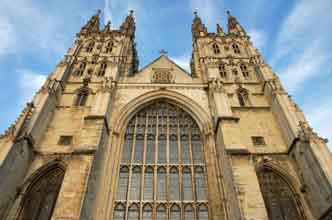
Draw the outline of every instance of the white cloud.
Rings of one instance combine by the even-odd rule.
[[[16,72],[20,75],[19,82],[19,87],[20,91],[19,92],[21,96],[20,98],[22,103],[30,102],[34,95],[41,87],[44,83],[46,79],[46,75],[38,74],[30,70],[24,69],[20,69]]]
[[[251,40],[253,43],[254,47],[255,47],[261,50],[264,46],[266,41],[266,37],[264,33],[264,32],[257,30],[251,30],[249,31],[248,32],[249,37],[250,35]]]
[[[281,78],[284,82],[287,88],[294,93],[304,90],[300,85],[303,85],[313,78],[326,74],[332,65],[330,61],[332,58],[332,45],[330,37],[332,34],[332,29],[328,28],[332,26],[332,18],[329,13],[332,9],[332,2],[329,0],[319,0],[315,1],[307,0],[301,0],[296,2],[296,4],[284,22],[278,35],[275,46],[275,52],[273,58],[269,63],[281,74]]]
[[[188,72],[188,73],[192,72],[190,70],[190,55],[186,55],[188,54],[177,57],[171,57],[170,59],[172,60],[182,68]]]

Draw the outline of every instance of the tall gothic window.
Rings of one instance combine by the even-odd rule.
[[[86,52],[92,52],[94,48],[95,44],[94,42],[90,42],[87,47],[86,50]]]
[[[124,140],[122,148],[122,156],[120,165],[115,203],[113,214],[113,219],[122,219],[125,215],[129,219],[138,219],[151,220],[153,215],[158,220],[171,219],[177,220],[181,219],[181,212],[185,220],[190,220],[194,219],[195,214],[205,220],[204,216],[208,216],[208,205],[206,191],[204,153],[200,130],[196,123],[187,112],[163,100],[160,101],[147,106],[137,113],[129,122],[124,136]]]
[[[237,95],[239,103],[241,107],[248,106],[250,105],[249,99],[249,95],[247,91],[248,90],[241,88],[243,89],[239,89],[237,92]]]
[[[22,202],[21,208],[18,215],[18,220],[50,220],[53,212],[58,195],[64,176],[64,170],[57,166],[48,169],[45,173],[34,180],[27,190]]]
[[[106,62],[102,62],[104,63],[101,63],[100,68],[98,74],[98,76],[104,76],[106,72],[107,67],[107,63]]]
[[[108,41],[110,42],[107,42],[105,50],[106,53],[111,53],[113,49],[114,43],[112,41]]]
[[[80,63],[78,68],[76,72],[77,77],[78,76],[82,76],[84,74],[86,66],[86,62],[81,62],[83,63]]]
[[[219,73],[221,78],[227,78],[226,65],[224,64],[220,64],[218,67]]]
[[[258,177],[260,186],[268,213],[269,219],[272,220],[289,220],[287,219],[296,220],[300,220],[304,219],[301,213],[297,202],[294,194],[292,190],[288,184],[282,177],[272,170],[268,168],[264,168],[258,172]]]
[[[215,54],[219,54],[220,53],[220,49],[218,44],[214,43],[212,46],[214,53]]]
[[[240,66],[241,71],[244,78],[249,78],[249,72],[247,67],[248,66],[242,63]]]
[[[232,44],[233,52],[236,54],[240,54],[241,52],[240,53],[240,49],[238,45],[239,44],[234,43]]]

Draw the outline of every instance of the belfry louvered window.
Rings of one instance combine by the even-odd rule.
[[[162,100],[146,107],[134,115],[127,126],[122,147],[122,158],[121,158],[115,202],[113,212],[113,219],[123,219],[127,220],[138,219],[164,220],[171,219],[178,220],[182,219],[189,220],[208,220],[208,205],[206,191],[206,181],[203,144],[200,130],[195,122],[188,113],[177,107]]]
[[[258,176],[261,189],[270,220],[301,220],[305,218],[301,214],[299,207],[294,194],[287,182],[279,175],[271,169],[267,168],[264,168],[258,172]]]

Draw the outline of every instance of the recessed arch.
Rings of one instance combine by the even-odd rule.
[[[133,115],[135,115],[138,111],[142,109],[146,106],[155,101],[163,99],[172,104],[182,109],[190,115],[195,121],[203,134],[206,128],[212,128],[212,121],[210,116],[196,101],[185,96],[177,92],[166,90],[158,90],[141,95],[130,101],[121,109],[114,126],[114,130],[119,134],[124,135],[124,131]]]
[[[256,166],[256,170],[260,187],[263,197],[269,218],[270,220],[286,219],[301,220],[306,219],[302,203],[297,194],[296,183],[290,175],[277,165],[270,162],[264,162]]]
[[[53,161],[43,166],[36,171],[28,178],[23,187],[23,196],[20,202],[19,208],[16,215],[15,219],[20,220],[46,220],[51,218],[58,196],[63,180],[65,174],[66,166],[63,162],[59,161]]]

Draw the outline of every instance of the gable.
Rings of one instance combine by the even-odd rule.
[[[161,55],[161,56],[140,70],[139,72],[132,76],[126,78],[123,82],[138,83],[164,83],[168,84],[177,83],[192,83],[199,79],[193,79],[190,74],[183,69],[165,55]]]

